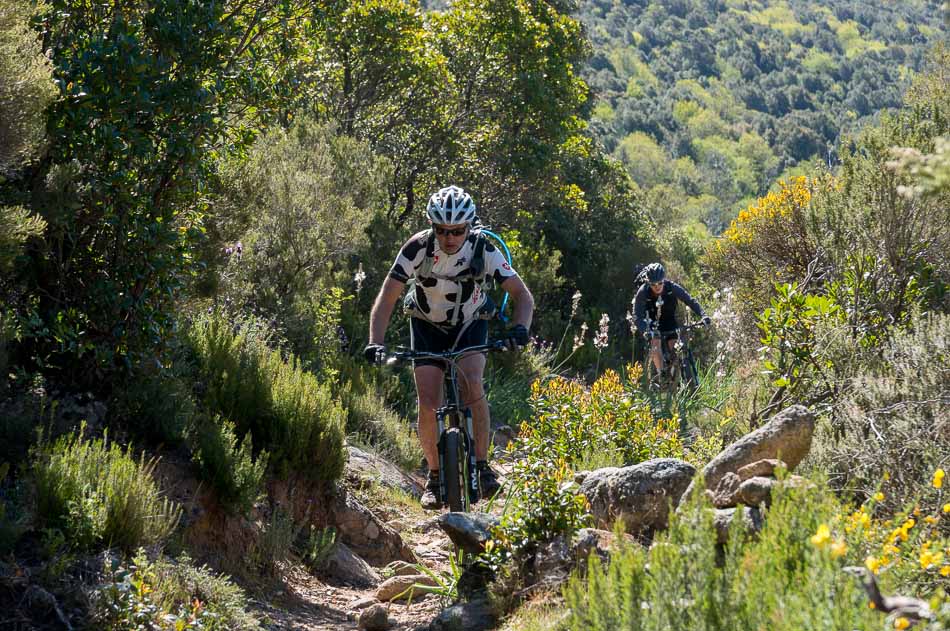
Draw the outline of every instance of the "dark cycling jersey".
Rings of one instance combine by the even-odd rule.
[[[659,322],[659,330],[664,331],[671,331],[677,327],[676,312],[679,301],[683,301],[698,317],[702,318],[706,316],[699,303],[681,286],[669,280],[665,280],[663,290],[659,295],[654,294],[649,284],[645,283],[640,287],[635,296],[634,303],[634,312],[636,327],[642,333],[647,331],[647,315],[651,320]]]

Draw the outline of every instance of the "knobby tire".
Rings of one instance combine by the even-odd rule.
[[[466,484],[468,467],[466,447],[464,437],[460,429],[455,427],[446,429],[444,447],[444,474],[446,498],[446,502],[452,512],[467,512],[469,505],[469,501]]]

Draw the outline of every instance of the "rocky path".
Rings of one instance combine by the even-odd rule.
[[[400,599],[382,603],[378,597],[379,584],[356,586],[352,582],[324,573],[310,573],[302,564],[287,568],[282,577],[282,585],[271,593],[262,595],[253,601],[254,607],[267,630],[335,631],[363,629],[388,629],[394,631],[423,631],[451,603],[448,599],[432,592],[415,595],[410,603]],[[351,491],[367,506],[380,521],[397,530],[417,560],[416,564],[395,561],[385,567],[376,567],[381,582],[398,574],[419,574],[421,565],[437,576],[449,576],[451,569],[450,555],[457,554],[456,548],[438,525],[439,516],[447,511],[424,511],[418,504],[415,493],[400,488],[392,475],[380,476],[377,470],[372,484],[362,484],[372,472],[359,457],[351,457],[352,469],[347,476]],[[386,609],[386,616],[377,619],[378,626],[360,626],[360,614],[368,608]],[[420,485],[424,481],[420,475],[400,473],[411,478],[414,484]],[[407,487],[403,478],[401,486]]]

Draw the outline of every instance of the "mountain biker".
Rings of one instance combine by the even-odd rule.
[[[658,330],[662,332],[662,339],[668,343],[668,348],[672,350],[675,342],[677,325],[676,314],[678,303],[682,301],[708,326],[711,322],[711,318],[705,314],[700,304],[680,285],[667,279],[663,265],[656,261],[648,265],[642,271],[638,278],[642,284],[636,293],[634,300],[634,315],[636,327],[650,342],[650,356],[658,374],[662,373],[663,363],[660,339],[654,336],[647,323],[647,317],[658,324]]]
[[[369,342],[363,351],[367,361],[378,362],[385,354],[384,337],[395,305],[409,282],[411,286],[405,302],[410,315],[410,337],[412,350],[438,352],[484,344],[488,341],[486,312],[494,310],[483,286],[490,278],[499,284],[514,300],[513,324],[506,333],[505,341],[511,351],[528,344],[534,303],[531,293],[498,248],[494,247],[476,228],[476,206],[470,195],[459,187],[449,186],[431,194],[426,211],[431,227],[411,237],[402,247],[374,303],[370,318]],[[442,403],[443,364],[435,360],[414,360],[414,371],[418,403],[418,428],[421,445],[429,468],[428,480],[420,502],[425,509],[440,508],[436,410]],[[462,403],[472,410],[477,467],[482,494],[492,496],[501,488],[495,473],[487,464],[489,436],[489,411],[483,388],[483,374],[486,362],[485,353],[475,353],[459,359],[459,381]]]

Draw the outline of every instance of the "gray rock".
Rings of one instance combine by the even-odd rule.
[[[347,605],[347,609],[352,610],[356,610],[358,611],[366,608],[379,602],[376,598],[372,597],[365,597],[351,602]]]
[[[738,490],[739,501],[743,504],[754,507],[764,503],[767,506],[771,505],[771,498],[772,490],[779,482],[773,478],[756,476],[743,481]]]
[[[358,618],[358,628],[368,631],[385,631],[392,626],[389,619],[389,611],[387,605],[380,603],[376,603],[362,610]]]
[[[716,488],[722,478],[729,472],[736,473],[740,468],[764,459],[780,459],[785,462],[790,470],[797,466],[807,454],[810,448],[815,425],[814,414],[802,405],[795,405],[784,410],[773,417],[769,422],[738,440],[727,447],[703,468],[702,477],[707,489]],[[692,482],[682,497],[688,497],[694,487]]]
[[[588,558],[591,554],[595,554],[603,561],[608,561],[612,552],[619,542],[613,532],[591,528],[583,528],[575,533],[572,543],[573,555],[577,564],[582,567],[586,564]],[[624,534],[625,543],[636,543],[635,538],[628,534]]]
[[[346,468],[346,475],[351,478],[372,480],[385,487],[399,489],[413,496],[419,496],[423,493],[422,485],[393,464],[377,455],[369,453],[353,446],[348,446],[349,457]]]
[[[429,631],[484,631],[493,628],[496,622],[495,616],[486,600],[480,599],[474,601],[456,604],[445,609],[440,614],[429,626]]]
[[[739,490],[741,481],[738,475],[729,471],[721,479],[712,493],[712,503],[717,508],[726,508],[736,506],[739,499]]]
[[[759,509],[743,506],[725,509],[716,509],[714,512],[713,524],[716,531],[717,543],[723,544],[728,541],[729,532],[732,522],[736,517],[736,513],[740,512],[741,517],[745,531],[748,535],[754,535],[761,531],[764,525],[763,517]]]
[[[621,468],[610,467],[590,472],[584,479],[579,491],[589,500],[596,527],[611,529],[618,518],[623,521],[626,532],[633,534],[667,527],[670,504],[675,506],[692,479],[696,469],[691,465],[678,459],[665,458],[652,460]]]
[[[484,553],[485,545],[491,538],[491,529],[499,524],[499,519],[491,514],[483,513],[464,513],[451,512],[442,514],[439,518],[439,525],[455,545],[472,554]]]
[[[414,565],[404,561],[394,561],[386,566],[385,573],[392,576],[417,575],[419,572],[418,568]]]
[[[340,542],[335,542],[331,549],[316,567],[317,571],[324,575],[329,576],[348,584],[359,587],[367,587],[378,585],[381,581],[381,577],[368,563],[352,552],[349,547]]]
[[[753,477],[775,477],[775,471],[780,468],[788,469],[787,465],[779,459],[763,459],[739,468],[737,472],[741,482]]]
[[[379,521],[375,515],[351,495],[342,492],[336,499],[331,511],[333,523],[338,533],[338,540],[344,543],[361,558],[376,566],[383,566],[394,560],[415,561],[412,551],[396,531]]]

